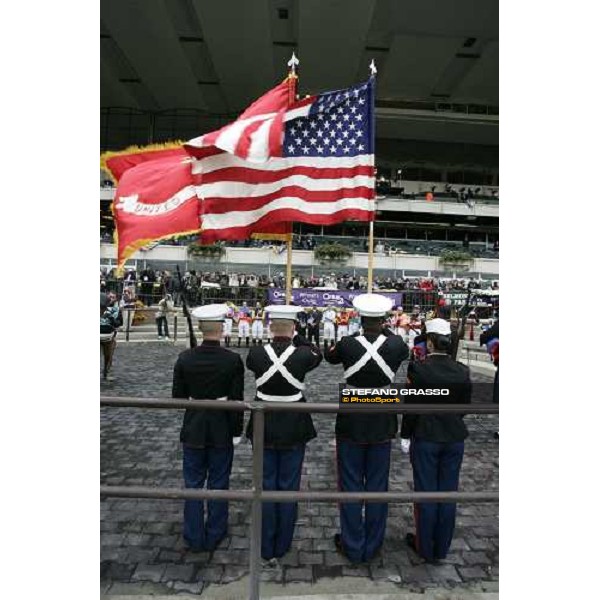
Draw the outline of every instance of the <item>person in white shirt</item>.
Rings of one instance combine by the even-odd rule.
[[[324,349],[326,350],[329,342],[333,345],[335,342],[335,329],[336,311],[332,306],[328,306],[323,313],[323,325]]]

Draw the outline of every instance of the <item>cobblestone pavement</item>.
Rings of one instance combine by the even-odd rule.
[[[390,504],[385,543],[381,555],[369,564],[353,566],[334,549],[333,538],[339,527],[338,505],[323,503],[301,503],[292,549],[281,561],[280,569],[263,571],[262,580],[285,584],[293,582],[309,583],[336,577],[356,577],[356,592],[367,591],[373,581],[392,582],[405,591],[420,591],[435,587],[472,589],[473,585],[493,590],[498,584],[498,506],[494,504],[459,504],[456,530],[450,554],[441,566],[426,565],[403,544],[405,533],[413,530],[412,505]],[[186,554],[183,549],[182,528],[183,501],[103,498],[101,502],[101,591],[108,594],[169,593],[186,592],[210,596],[215,587],[238,580],[248,574],[250,503],[230,502],[229,534],[213,554]],[[101,483],[108,485],[138,485],[182,487],[179,432],[183,411],[116,408],[102,408],[101,413]],[[173,364],[185,346],[159,342],[131,345],[117,344],[113,368],[114,381],[101,383],[102,395],[139,396],[170,396]],[[498,422],[497,415],[472,415],[465,418],[470,431],[461,474],[461,489],[471,491],[498,490],[498,441],[492,437]],[[334,415],[313,415],[318,437],[308,444],[300,488],[306,490],[336,489],[333,437]],[[334,401],[342,368],[324,363],[307,378],[307,396],[310,400]],[[412,474],[408,459],[395,442],[392,451],[390,489],[409,492],[412,488]],[[251,445],[245,441],[236,447],[231,483],[232,488],[242,489],[251,487]],[[246,372],[246,397],[251,398],[254,391],[253,376]],[[483,386],[476,386],[474,401],[491,401],[483,396]],[[473,373],[473,381],[488,382],[487,377]],[[397,379],[403,381],[403,369]],[[244,360],[247,351],[240,349]]]

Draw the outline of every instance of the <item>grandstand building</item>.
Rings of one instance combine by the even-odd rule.
[[[300,59],[299,92],[305,95],[348,86],[368,77],[368,65],[373,58],[378,68],[376,112],[377,219],[375,225],[376,271],[388,274],[446,276],[470,275],[489,279],[498,279],[499,178],[498,167],[498,22],[486,2],[418,3],[389,0],[348,0],[342,13],[339,4],[275,0],[239,4],[237,19],[228,19],[226,3],[194,3],[181,0],[163,3],[128,3],[106,0],[101,7],[101,150],[119,150],[131,145],[191,139],[232,121],[243,108],[286,75],[288,58],[294,50]],[[366,272],[368,224],[351,222],[328,227],[295,223],[294,269],[318,271],[328,268],[314,258],[314,247],[325,242],[339,242],[353,251],[343,268]],[[286,258],[268,248],[230,244],[220,262],[264,271],[284,264]],[[115,191],[101,171],[101,263],[114,266],[116,252],[112,242],[113,221],[110,206]],[[173,240],[136,253],[132,260],[154,265],[190,264],[185,245],[189,240]],[[461,252],[462,260],[448,261],[448,250]],[[164,59],[157,62],[153,50],[159,46]]]

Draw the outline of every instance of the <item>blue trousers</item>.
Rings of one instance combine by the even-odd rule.
[[[292,542],[297,517],[298,507],[297,503],[282,503],[264,502],[262,512],[262,537],[261,554],[263,559],[280,558],[289,550]],[[264,452],[263,475],[263,490],[299,491],[302,467],[305,451],[305,444],[289,449],[281,449],[265,448]]]
[[[337,439],[337,453],[339,488],[343,491],[387,491],[390,465],[391,442],[372,444],[359,444]],[[358,502],[354,503],[340,503],[341,537],[344,551],[351,562],[361,562],[370,560],[382,545],[385,533],[388,509],[387,503],[371,503]]]
[[[459,475],[464,452],[464,442],[448,443],[431,442],[416,438],[412,440],[410,453],[413,469],[414,487],[415,491],[458,491]],[[419,555],[427,560],[444,559],[448,553],[454,532],[456,513],[456,503],[429,503],[415,503],[414,507],[416,528],[416,548]]]
[[[183,445],[183,475],[186,488],[199,489],[203,488],[206,481],[207,489],[228,489],[233,457],[233,446],[219,448],[213,447],[193,448]],[[195,551],[212,551],[227,533],[228,517],[228,503],[224,501],[207,501],[207,513],[206,524],[204,517],[204,500],[186,500],[184,507],[184,523],[183,536],[187,545]]]

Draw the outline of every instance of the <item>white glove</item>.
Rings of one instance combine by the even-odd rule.
[[[233,437],[233,445],[235,446],[239,445],[242,439],[241,436],[239,437]]]
[[[401,439],[400,442],[401,451],[405,454],[408,454],[409,452],[411,442],[410,439]]]

